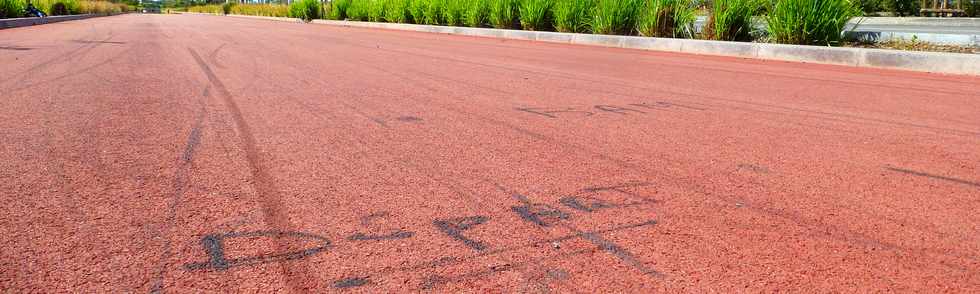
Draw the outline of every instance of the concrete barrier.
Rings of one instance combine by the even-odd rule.
[[[109,15],[86,14],[81,15],[53,16],[39,18],[22,18],[0,19],[0,29],[4,29],[20,27],[37,25],[67,21],[84,19],[102,16],[107,16]]]
[[[758,43],[716,41],[628,36],[602,35],[528,31],[404,24],[325,20],[314,20],[313,23],[348,27],[372,28],[498,38],[526,40],[596,46],[662,51],[747,58],[865,67],[980,76],[980,54],[941,53],[859,48],[849,48]],[[297,22],[297,19],[272,17],[246,16],[234,15],[237,17],[280,21]]]

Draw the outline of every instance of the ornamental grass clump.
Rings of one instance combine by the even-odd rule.
[[[360,1],[366,1],[369,3],[367,7],[368,7],[368,21],[375,22],[381,22],[385,21],[384,17],[384,13],[386,9],[387,3],[388,5],[388,0],[357,0]]]
[[[485,26],[489,23],[490,5],[490,0],[469,0],[463,13],[463,20],[466,25],[472,27],[481,27]]]
[[[637,21],[637,16],[640,9],[644,4],[644,0],[597,0],[597,4],[592,10],[592,14],[591,29],[593,33],[600,34],[608,34],[629,35],[634,32]]]
[[[520,22],[523,29],[533,31],[548,30],[552,28],[552,14],[553,0],[520,0],[518,9]]]
[[[351,4],[352,4],[352,0],[333,0],[331,3],[329,12],[328,17],[334,20],[343,20],[348,19],[348,10]]]
[[[23,17],[26,5],[25,1],[19,0],[0,0],[0,19],[5,18],[16,18]]]
[[[294,18],[298,18],[308,22],[314,19],[318,19],[322,18],[323,12],[321,4],[318,0],[298,0],[289,5],[289,16]]]
[[[386,7],[385,5],[384,17],[386,21],[396,23],[407,23],[411,19],[411,15],[409,11],[409,0],[388,0]]]
[[[752,18],[762,7],[764,0],[714,0],[711,9],[707,23],[704,30],[704,34],[707,39],[731,41],[751,41]]]
[[[690,0],[649,0],[639,13],[637,20],[636,28],[638,33],[643,36],[656,37],[691,37],[693,33],[691,27],[696,18],[695,12],[695,8]]]
[[[464,14],[466,10],[466,5],[471,1],[463,0],[443,0],[442,18],[446,25],[453,26],[462,26],[464,23]]]
[[[347,19],[355,21],[367,21],[369,17],[371,7],[373,0],[352,0],[347,10]]]
[[[769,9],[769,14],[767,18],[769,35],[776,43],[808,45],[825,45],[838,44],[843,36],[842,31],[849,20],[854,17],[862,15],[859,7],[849,0],[776,0],[775,4]]]
[[[517,19],[517,0],[491,0],[490,5],[489,21],[493,27],[502,29],[515,28],[519,23]]]
[[[426,0],[427,4],[424,11],[424,18],[423,23],[429,25],[439,25],[444,23],[443,12],[445,5],[447,0]]]
[[[423,24],[424,22],[425,11],[428,6],[428,2],[432,0],[412,0],[409,4],[409,12],[412,19],[412,23],[419,24]]]
[[[552,11],[555,29],[560,32],[581,33],[588,32],[591,20],[590,15],[595,4],[595,0],[558,0],[553,6]]]

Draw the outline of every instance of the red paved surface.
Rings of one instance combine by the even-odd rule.
[[[13,292],[302,291],[639,292],[651,291],[980,292],[980,168],[980,82],[978,78],[724,58],[189,15],[126,15],[0,31],[0,235],[0,288]]]

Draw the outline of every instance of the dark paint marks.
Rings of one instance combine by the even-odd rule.
[[[399,231],[389,234],[385,235],[368,235],[361,233],[356,233],[347,238],[348,240],[355,241],[369,241],[392,240],[403,239],[410,238],[414,236],[414,232],[403,231],[399,230]]]
[[[572,275],[565,270],[563,269],[547,269],[545,273],[546,273],[549,278],[561,281],[568,280],[571,276]]]
[[[980,183],[961,179],[932,174],[912,170],[890,167],[885,167],[886,169],[891,171],[913,175],[918,176],[947,181],[976,187],[980,187]]]
[[[680,104],[675,103],[671,102],[658,101],[651,104],[646,103],[642,103],[628,104],[634,106],[641,107],[649,109],[663,109],[675,107],[688,109],[693,110],[701,111],[708,110],[705,108],[697,107]]]
[[[615,207],[615,206],[604,201],[590,197],[568,196],[569,197],[564,197],[559,200],[560,203],[570,208],[584,212],[594,212],[598,210]]]
[[[209,257],[209,261],[205,262],[191,263],[184,264],[185,269],[190,270],[199,270],[212,269],[222,271],[236,266],[253,265],[274,262],[299,259],[319,253],[326,250],[330,246],[331,242],[325,237],[299,232],[261,231],[255,231],[251,232],[235,232],[219,235],[215,234],[207,235],[202,238],[201,243]],[[255,238],[253,237],[290,238],[312,240],[317,242],[319,246],[311,247],[306,249],[287,252],[263,255],[250,256],[238,258],[228,259],[224,250],[224,241],[233,238]]]
[[[489,248],[483,242],[471,239],[463,235],[464,231],[469,230],[478,225],[486,223],[490,219],[485,216],[472,216],[470,217],[463,217],[459,218],[435,220],[433,223],[438,229],[447,235],[463,243],[467,246],[475,250],[481,251]]]
[[[537,108],[533,108],[525,107],[523,108],[514,108],[517,110],[529,113],[545,116],[551,118],[558,118],[555,114],[562,113],[582,113],[586,116],[592,116],[594,113],[586,111],[575,110],[575,109],[570,107],[562,109],[555,109]]]
[[[89,44],[126,44],[125,42],[113,41],[104,41],[86,40],[73,40],[72,42],[78,43]]]
[[[539,226],[546,227],[550,226],[560,221],[570,218],[569,215],[551,206],[543,204],[527,204],[520,206],[512,206],[512,210],[520,216],[524,220],[535,224]]]
[[[609,105],[597,105],[593,107],[595,108],[602,111],[619,114],[623,115],[627,115],[628,113],[633,112],[643,114],[645,114],[645,112],[640,111],[632,109],[617,106]]]
[[[0,50],[5,50],[22,51],[33,50],[34,48],[27,47],[9,46],[0,46]]]
[[[745,170],[750,171],[756,173],[766,174],[770,172],[768,168],[761,166],[753,164],[738,164],[738,168],[742,170]]]
[[[402,116],[395,119],[399,120],[397,121],[406,122],[418,122],[422,121],[422,119],[418,117],[412,116]]]
[[[617,244],[604,238],[597,234],[592,232],[578,232],[583,239],[587,240],[600,249],[618,258],[625,263],[633,267],[644,274],[659,277],[663,275],[655,270],[648,267],[631,253]],[[571,228],[570,229],[578,231],[577,229]]]
[[[356,277],[354,278],[347,278],[335,281],[334,284],[334,288],[342,288],[340,289],[349,288],[353,288],[363,286],[371,283],[370,282],[369,277]]]

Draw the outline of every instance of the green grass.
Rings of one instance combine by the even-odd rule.
[[[439,25],[444,23],[443,12],[446,0],[425,0],[427,3],[425,7],[423,23],[429,25]]]
[[[463,18],[465,25],[472,27],[482,27],[488,25],[489,21],[490,7],[490,0],[470,0],[463,14]]]
[[[386,21],[396,23],[408,23],[411,19],[411,15],[409,9],[410,0],[388,0],[387,4],[384,11],[384,17]]]
[[[365,1],[369,2],[368,7],[368,21],[375,22],[385,22],[384,13],[388,4],[388,0],[355,0],[358,1]]]
[[[828,45],[840,43],[843,30],[848,20],[861,14],[859,7],[849,0],[777,0],[767,15],[769,36],[777,43],[794,44]]]
[[[247,15],[264,16],[281,17],[285,17],[289,16],[289,7],[285,5],[275,4],[240,4],[232,7],[230,14]]]
[[[519,18],[522,28],[526,30],[536,31],[549,30],[553,28],[553,18],[552,9],[554,5],[554,0],[520,0],[519,7]]]
[[[693,33],[691,27],[696,18],[695,12],[695,8],[689,0],[649,0],[646,5],[642,8],[638,14],[636,28],[638,33],[643,36],[658,37],[691,37]]]
[[[348,18],[348,10],[351,4],[352,4],[352,0],[335,0],[331,2],[331,6],[328,15],[329,18],[335,20],[344,20]]]
[[[634,32],[637,21],[638,12],[644,5],[644,0],[597,0],[597,4],[592,10],[591,29],[593,33],[600,34],[607,34],[630,35]]]
[[[409,11],[412,18],[412,22],[418,24],[423,24],[425,17],[425,12],[428,6],[428,1],[432,0],[412,0],[409,4]]]
[[[366,21],[368,20],[371,7],[373,0],[352,0],[346,12],[349,20],[360,21]]]
[[[752,17],[762,8],[763,2],[760,0],[714,0],[705,29],[705,37],[714,40],[739,41],[747,41],[751,40],[752,23]]]
[[[595,5],[595,0],[558,0],[552,8],[555,29],[560,32],[583,33],[589,31],[590,23],[591,19],[590,14]]]
[[[17,18],[23,16],[26,5],[25,1],[19,0],[0,0],[0,19],[5,18]]]
[[[462,26],[464,23],[464,14],[469,3],[469,0],[443,0],[442,18],[446,25],[453,26]]]
[[[494,28],[505,29],[516,28],[519,23],[517,19],[518,13],[518,0],[491,0],[490,5],[489,21]]]
[[[303,20],[308,22],[314,19],[319,19],[323,18],[323,8],[319,0],[295,0],[289,7],[289,17],[304,19]]]

